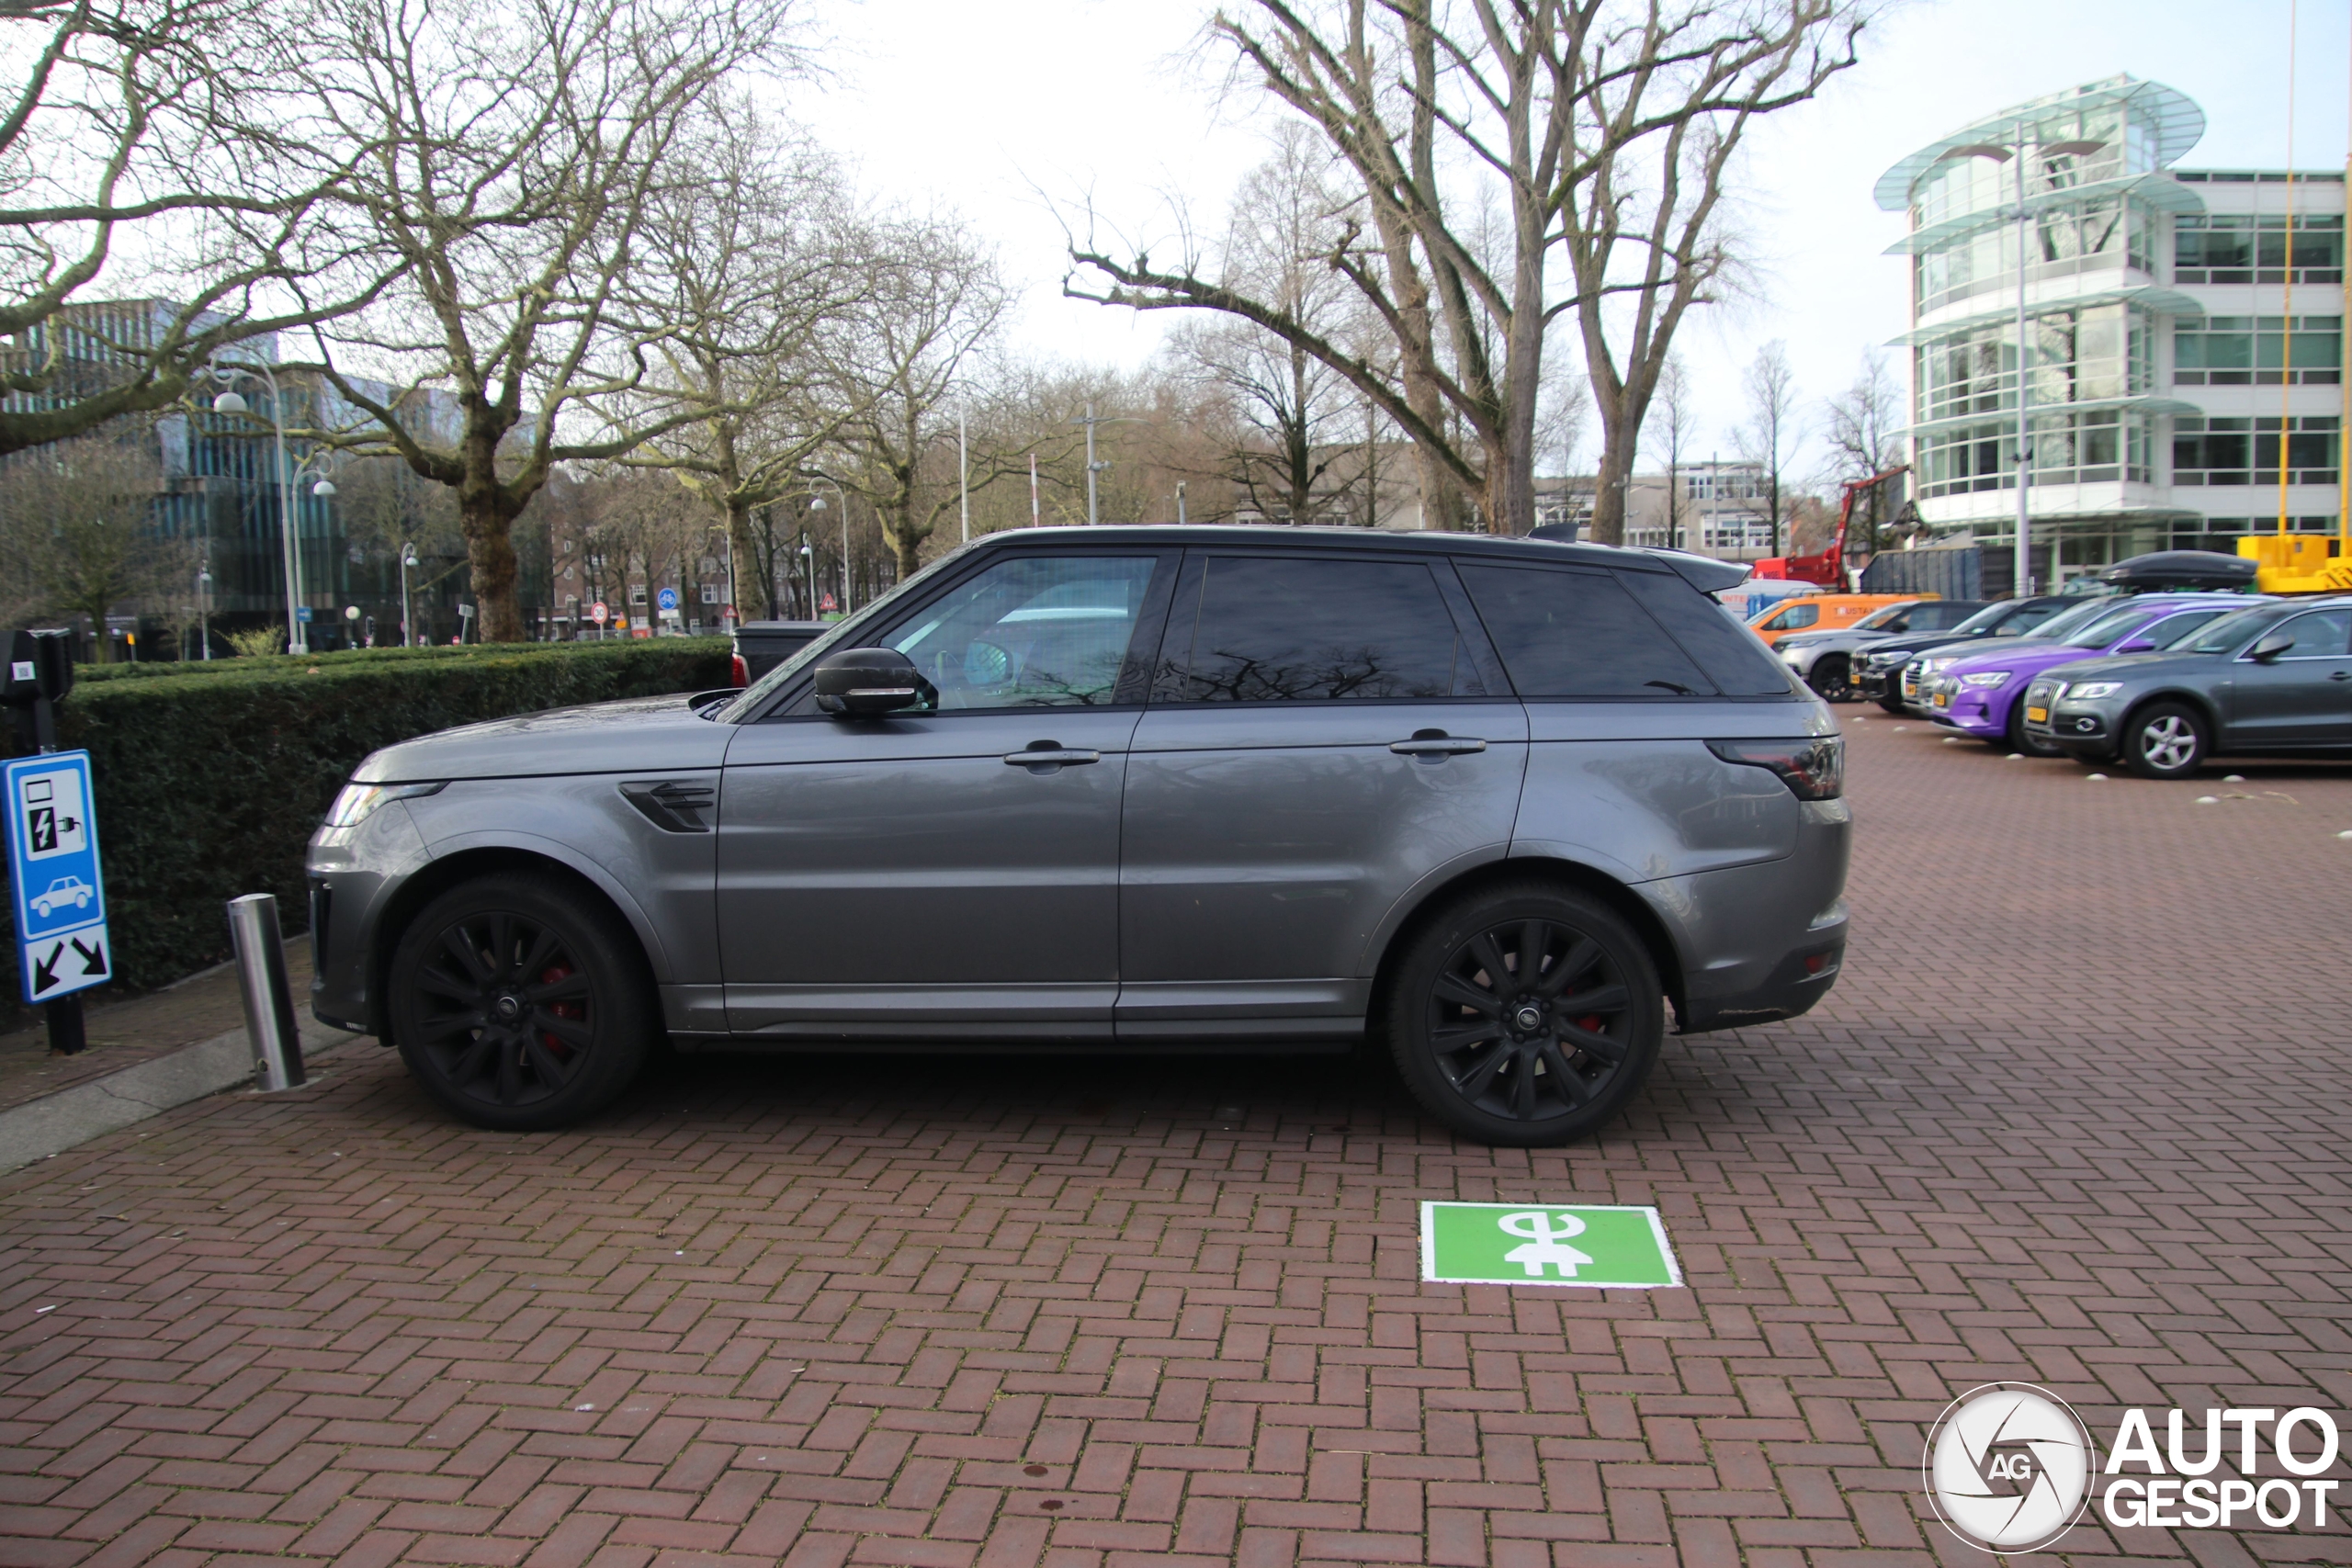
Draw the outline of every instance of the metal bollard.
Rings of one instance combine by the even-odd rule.
[[[254,893],[230,900],[227,907],[247,1027],[254,1052],[255,1079],[263,1090],[279,1090],[305,1082],[299,1032],[285,967],[283,942],[274,895]]]

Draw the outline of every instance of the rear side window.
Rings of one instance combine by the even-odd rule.
[[[1664,697],[1715,694],[1716,688],[1696,664],[1636,602],[1616,574],[1604,571],[1459,564],[1461,576],[1520,695],[1530,698]],[[1692,604],[1734,637],[1746,637],[1691,592]]]
[[[1423,562],[1231,556],[1207,558],[1202,564],[1198,598],[1171,610],[1168,646],[1154,700],[1189,702],[1356,701],[1440,698],[1480,694],[1481,688],[1436,581]]]

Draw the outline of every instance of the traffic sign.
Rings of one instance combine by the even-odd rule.
[[[33,1003],[48,1002],[109,980],[112,975],[87,752],[46,753],[7,761],[0,784],[6,795],[7,855],[25,999]]]
[[[1653,1207],[1426,1201],[1421,1205],[1422,1278],[1425,1281],[1627,1289],[1677,1287],[1683,1281],[1657,1211]]]
[[[664,587],[657,593],[657,604],[659,609],[664,612],[675,612],[679,606],[679,597],[675,588]]]
[[[599,600],[591,606],[591,618],[600,626],[606,623],[610,615],[607,604]]]
[[[303,605],[298,606],[296,614],[298,623],[310,623],[314,619],[312,606]]]
[[[831,613],[835,611],[837,607],[835,597],[829,592],[822,595],[820,604],[820,613]]]

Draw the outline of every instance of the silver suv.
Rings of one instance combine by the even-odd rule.
[[[1842,742],[1829,712],[1709,598],[1744,570],[1694,558],[1534,541],[1302,528],[1102,528],[1016,530],[973,543],[917,575],[745,690],[544,713],[427,736],[368,758],[311,845],[318,1017],[397,1044],[422,1087],[467,1121],[516,1130],[566,1124],[619,1095],[664,1034],[680,1050],[1343,1051],[1374,1035],[1430,1113],[1476,1139],[1555,1145],[1606,1122],[1640,1086],[1660,1048],[1668,1001],[1686,1033],[1802,1014],[1833,984],[1847,941]]]

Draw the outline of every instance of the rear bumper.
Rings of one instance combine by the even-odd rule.
[[[1795,1017],[1810,1010],[1831,989],[1842,969],[1849,919],[1842,898],[1850,845],[1851,810],[1841,801],[1806,803],[1795,852],[1781,860],[1641,884],[1635,887],[1675,937],[1684,980],[1678,1000],[1678,1032],[1697,1033]]]

